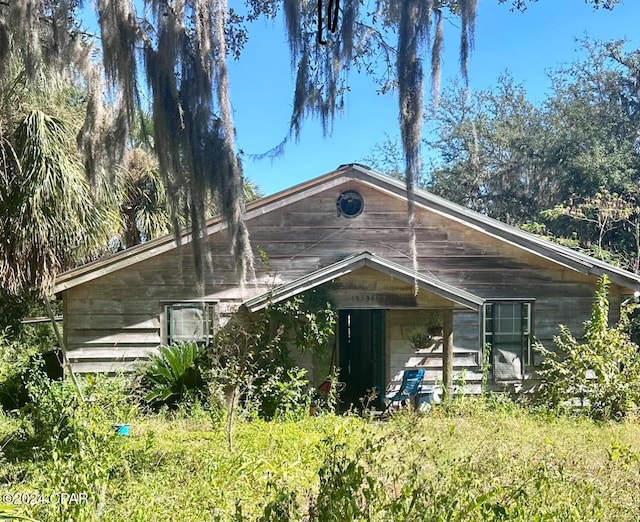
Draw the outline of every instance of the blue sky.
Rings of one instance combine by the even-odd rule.
[[[594,10],[582,0],[541,0],[530,5],[526,13],[511,12],[507,4],[499,5],[497,0],[479,0],[475,49],[469,61],[470,88],[484,89],[495,85],[498,76],[508,69],[517,82],[523,84],[533,101],[543,99],[548,86],[547,71],[580,58],[579,46],[574,40],[585,35],[602,40],[628,38],[630,48],[640,47],[640,0],[627,0],[612,11]],[[352,74],[351,89],[347,96],[344,113],[336,118],[332,135],[325,138],[318,120],[309,120],[304,123],[299,143],[290,143],[281,157],[256,161],[246,157],[244,161],[245,176],[257,183],[265,194],[270,194],[330,171],[341,164],[362,161],[377,142],[382,142],[387,132],[394,139],[398,134],[397,97],[395,91],[384,95],[376,95],[376,86],[368,78]],[[240,59],[230,64],[231,95],[237,132],[237,144],[247,155],[263,153],[278,144],[287,132],[293,94],[293,80],[282,19],[271,22],[259,21],[251,24],[249,41]],[[443,59],[443,85],[459,76],[458,45],[459,32],[453,24],[445,24],[445,51]]]

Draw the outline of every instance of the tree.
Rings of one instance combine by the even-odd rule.
[[[433,192],[502,221],[513,224],[525,222],[540,211],[556,201],[558,180],[554,169],[550,169],[544,160],[545,144],[547,132],[542,111],[528,101],[523,87],[514,83],[510,75],[500,77],[494,89],[469,94],[464,86],[455,85],[445,90],[434,117],[438,138],[428,143],[440,156],[431,174],[429,187]]]
[[[628,220],[634,212],[633,208],[627,201],[617,194],[604,190],[579,202],[575,201],[572,205],[558,205],[554,208],[542,212],[542,216],[552,219],[556,219],[561,216],[567,216],[575,220],[582,221],[589,224],[594,230],[590,237],[596,236],[597,240],[596,250],[600,258],[604,257],[604,236],[619,226],[621,222]]]
[[[73,137],[78,128],[77,91],[64,82],[49,78],[41,78],[39,83],[25,81],[25,65],[13,56],[0,84],[2,93],[0,123],[0,228],[3,240],[0,244],[0,276],[4,290],[14,295],[31,291],[41,294],[49,293],[58,272],[91,255],[104,245],[115,229],[116,217],[108,207],[94,198],[81,166]]]
[[[119,240],[120,245],[127,248],[169,232],[171,225],[171,215],[166,185],[159,171],[157,158],[154,149],[155,142],[151,126],[151,116],[147,113],[140,113],[126,151],[122,167],[116,170],[114,178],[116,190],[111,203],[120,210],[122,221],[122,228]]]
[[[548,163],[553,162],[560,165],[561,199],[566,200],[573,196],[584,197],[592,195],[603,188],[620,193],[636,181],[640,167],[640,158],[636,142],[638,126],[640,122],[640,96],[634,84],[638,78],[637,69],[622,65],[615,57],[631,64],[638,59],[639,51],[623,53],[623,43],[619,41],[611,42],[601,42],[585,39],[580,43],[587,54],[587,58],[558,71],[551,75],[553,94],[545,103],[546,123],[553,131],[549,142]]]
[[[544,214],[548,230],[558,237],[578,236],[580,246],[588,249],[597,256],[605,255],[621,258],[620,264],[626,268],[636,271],[638,255],[638,198],[637,183],[640,176],[640,151],[637,145],[637,130],[640,123],[640,94],[637,89],[639,50],[625,52],[622,41],[602,42],[585,40],[581,43],[588,52],[588,58],[552,75],[554,95],[546,102],[546,125],[551,129],[546,162],[555,166],[559,181],[558,203]]]
[[[168,233],[171,225],[170,213],[168,199],[164,182],[160,176],[155,158],[151,154],[140,148],[136,148],[127,152],[125,163],[126,167],[117,173],[117,183],[120,188],[119,205],[123,220],[123,243],[125,248],[139,244],[144,241]]]

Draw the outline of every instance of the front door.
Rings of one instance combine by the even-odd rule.
[[[384,310],[374,310],[354,309],[339,311],[339,329],[340,381],[346,384],[341,397],[343,407],[348,408],[352,404],[357,408],[361,407],[360,399],[367,396],[367,390],[375,386],[380,390],[384,390],[385,382],[385,334],[384,330],[385,320]]]

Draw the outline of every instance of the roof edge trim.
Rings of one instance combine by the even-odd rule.
[[[364,250],[363,252],[347,257],[342,260],[285,284],[279,286],[258,296],[247,300],[243,304],[249,311],[253,312],[261,310],[272,304],[275,304],[347,274],[365,266],[410,284],[417,282],[419,287],[430,292],[471,310],[477,310],[485,303],[484,299],[461,289],[455,287],[430,276],[425,275]]]

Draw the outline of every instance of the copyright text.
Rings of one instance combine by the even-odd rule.
[[[4,492],[0,497],[0,503],[7,505],[26,505],[49,504],[60,504],[64,505],[71,504],[84,504],[88,503],[88,493],[84,492],[55,492],[51,493],[29,492]]]

